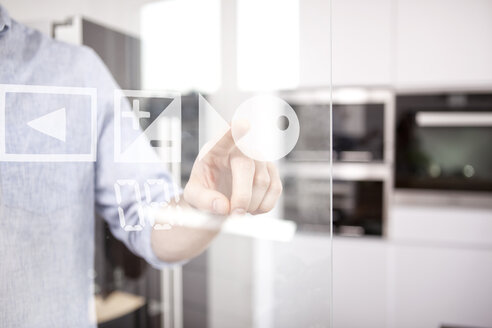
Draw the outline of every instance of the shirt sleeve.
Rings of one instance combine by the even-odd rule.
[[[158,259],[151,247],[151,234],[153,227],[143,208],[149,196],[152,202],[167,202],[177,194],[181,193],[180,188],[174,188],[174,184],[169,173],[162,164],[137,163],[142,158],[135,158],[136,163],[116,163],[114,159],[115,139],[114,104],[115,100],[114,92],[119,88],[101,59],[90,49],[93,65],[91,69],[98,82],[97,92],[98,110],[98,119],[97,160],[95,164],[95,207],[97,215],[103,217],[108,224],[113,235],[124,243],[130,251],[144,259],[155,268],[159,269],[181,263],[167,263]],[[121,134],[128,139],[135,139],[143,133],[140,129],[122,128]],[[149,144],[138,151],[142,157],[152,157],[157,156]],[[130,111],[130,103],[124,98],[121,102],[121,111]],[[144,185],[149,181],[164,181],[157,187],[150,188],[150,184]],[[168,192],[163,192],[166,187]]]

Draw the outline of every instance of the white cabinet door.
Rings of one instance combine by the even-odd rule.
[[[325,87],[330,85],[330,55],[332,57],[333,86],[358,86],[389,85],[391,81],[391,28],[392,0],[332,0],[331,23],[329,1],[321,0],[302,0],[300,4],[300,87]],[[332,28],[332,42],[330,42],[330,28]]]
[[[391,67],[392,63],[391,56],[392,14],[392,0],[332,0],[333,38],[333,84],[337,86],[356,85],[362,86],[383,85],[391,85]]]
[[[477,249],[411,246],[407,245],[391,245],[389,259],[391,270],[389,309],[389,327],[410,328],[423,328],[448,326],[479,327],[492,327],[492,249]]]
[[[333,322],[334,327],[354,328],[367,327],[381,328],[388,327],[386,323],[387,291],[387,243],[383,240],[360,239],[335,237],[333,243],[333,309],[334,313]]]
[[[390,211],[390,215],[391,221],[389,225],[388,237],[393,241],[411,243],[416,245],[429,243],[445,245],[449,247],[485,247],[492,248],[492,209],[468,206],[423,205],[409,204],[393,204]],[[452,200],[453,196],[448,196]],[[458,196],[456,202],[459,202]]]
[[[412,88],[434,87],[438,88],[449,87],[455,88],[488,86],[492,86],[492,1],[488,0],[396,0],[396,86],[401,89]]]
[[[331,47],[330,30],[331,26],[330,17],[330,2],[325,0],[301,0],[299,4],[299,87],[326,87],[330,86],[331,80]]]

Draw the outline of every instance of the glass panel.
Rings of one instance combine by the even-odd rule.
[[[159,327],[163,328],[278,327],[492,327],[492,153],[489,146],[492,139],[492,1],[332,0],[111,0],[64,1],[2,0],[0,7],[0,327]]]
[[[57,12],[46,14],[44,7],[31,0],[26,8],[12,1],[0,6],[0,124],[6,124],[0,137],[0,224],[0,253],[6,254],[0,268],[0,316],[6,326],[157,327],[332,327],[332,257],[333,207],[337,212],[336,231],[348,235],[381,234],[380,181],[332,181],[331,3],[326,0],[211,0],[115,1],[104,0],[96,4],[59,3]],[[360,139],[380,132],[381,126],[366,121],[357,102],[337,106],[338,116],[361,125],[345,137],[355,146],[337,149],[342,161],[358,163],[383,156],[382,143],[361,143]],[[44,34],[32,30],[24,25],[43,30]],[[10,20],[8,11],[21,22]],[[360,213],[360,205],[369,212]]]

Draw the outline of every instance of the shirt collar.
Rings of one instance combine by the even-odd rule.
[[[0,33],[1,33],[5,31],[9,28],[11,24],[11,20],[6,9],[0,5]]]

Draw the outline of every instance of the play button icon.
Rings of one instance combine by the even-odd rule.
[[[57,139],[64,142],[66,141],[66,110],[64,107],[57,110],[51,112],[28,122],[27,123],[30,127],[42,133]]]

